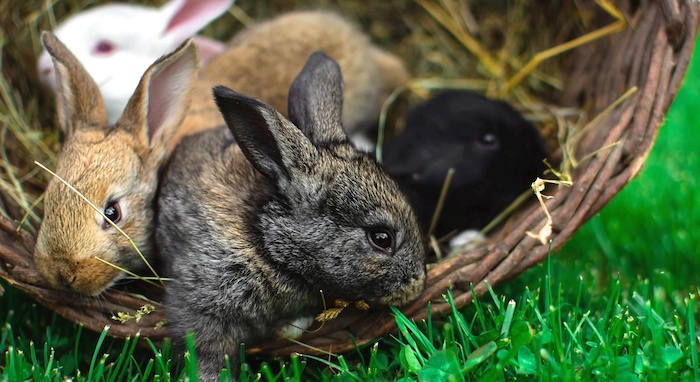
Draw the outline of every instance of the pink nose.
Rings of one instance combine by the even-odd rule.
[[[50,56],[45,52],[43,52],[38,61],[37,66],[39,76],[41,83],[52,88],[55,88],[55,76],[53,63]]]

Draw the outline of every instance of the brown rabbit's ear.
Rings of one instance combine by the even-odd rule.
[[[307,138],[295,127],[271,107],[254,98],[237,93],[223,86],[215,86],[213,91],[217,105],[239,147],[246,157],[257,170],[275,184],[291,179],[294,169],[299,166],[312,166],[316,164],[315,157],[316,149]]]
[[[311,55],[304,66],[291,85],[288,98],[288,113],[290,121],[296,125],[313,143],[318,144],[333,142],[344,142],[348,140],[347,136],[341,125],[343,94],[343,80],[339,65],[331,58],[322,52],[318,51]]]
[[[152,154],[157,162],[162,161],[167,151],[168,144],[177,131],[189,107],[198,69],[198,57],[196,45],[192,39],[189,39],[174,51],[160,58],[146,70],[127,105],[123,114],[117,124],[118,128],[128,131]]]
[[[44,31],[41,36],[41,40],[46,50],[53,59],[56,75],[56,93],[57,113],[60,126],[66,135],[70,135],[76,127],[78,120],[89,126],[108,126],[105,106],[99,89],[92,78],[77,59],[52,33]]]

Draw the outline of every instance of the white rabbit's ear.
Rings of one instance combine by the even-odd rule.
[[[192,39],[188,39],[177,49],[171,53],[159,59],[145,72],[119,121],[116,126],[132,133],[140,144],[150,152],[158,163],[163,159],[167,151],[168,144],[178,129],[189,107],[193,88],[197,78],[198,66],[197,47]]]
[[[161,14],[168,20],[163,33],[162,37],[176,44],[192,36],[197,32],[223,13],[234,3],[234,0],[172,0],[161,7]]]
[[[65,135],[70,135],[77,126],[103,127],[108,125],[104,103],[98,87],[79,61],[52,33],[44,31],[41,36],[41,40],[46,50],[51,57],[55,67],[57,96],[56,94],[57,112],[58,121]]]
[[[225,50],[226,46],[224,43],[198,35],[193,36],[193,38],[196,42],[198,47],[199,55],[199,59],[200,67],[207,63],[220,54]]]

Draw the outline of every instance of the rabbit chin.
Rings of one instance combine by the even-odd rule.
[[[53,288],[60,290],[67,290],[80,295],[94,297],[99,295],[125,275],[120,270],[95,258],[73,259],[64,258],[60,259],[51,259],[47,261],[42,261],[38,257],[36,263],[39,271]]]

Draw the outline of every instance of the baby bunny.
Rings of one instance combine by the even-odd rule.
[[[114,123],[120,117],[142,74],[159,57],[174,50],[184,41],[224,12],[233,4],[234,0],[172,0],[159,8],[149,7],[131,4],[108,4],[92,8],[69,17],[58,26],[54,33],[79,60],[93,79],[98,85],[105,102],[109,122]],[[206,62],[224,50],[224,44],[201,36],[195,36],[201,59]],[[38,69],[41,81],[56,91],[55,76],[51,58],[45,50],[38,59]]]
[[[269,336],[279,327],[299,317],[321,311],[321,289],[327,299],[366,300],[369,304],[402,305],[418,297],[423,289],[426,276],[424,242],[414,213],[398,187],[369,155],[354,148],[341,127],[342,79],[338,65],[320,51],[310,57],[289,90],[289,121],[269,106],[255,99],[219,86],[214,89],[214,96],[228,127],[207,131],[184,139],[174,152],[161,182],[156,242],[173,279],[165,299],[173,340],[182,351],[184,334],[191,329],[195,336],[200,378],[207,381],[218,380],[227,353],[230,357],[234,377],[238,370],[240,342],[249,343]]]
[[[129,235],[144,254],[150,254],[153,239],[154,203],[159,169],[167,151],[167,144],[184,118],[197,74],[197,51],[193,41],[189,40],[174,52],[159,59],[146,70],[119,121],[114,125],[108,124],[103,100],[96,84],[69,50],[52,33],[44,32],[42,36],[43,45],[54,61],[57,81],[57,118],[66,138],[55,172],[84,194],[112,222]],[[97,295],[123,276],[122,272],[97,258],[131,271],[142,269],[145,265],[132,246],[109,222],[56,178],[49,183],[44,200],[44,218],[38,234],[34,257],[37,268],[52,287],[66,289],[82,295]]]
[[[283,115],[287,115],[287,93],[290,85],[305,63],[307,58],[315,51],[323,51],[339,63],[345,80],[345,93],[342,116],[343,125],[347,132],[353,137],[377,121],[381,105],[393,90],[407,82],[408,72],[400,59],[392,54],[383,51],[371,43],[369,37],[340,15],[327,11],[300,11],[285,14],[253,26],[235,36],[226,51],[202,68],[190,111],[180,132],[173,142],[172,147],[184,136],[205,129],[223,125],[223,120],[211,98],[211,87],[221,84],[234,89],[238,92],[255,97],[269,104]]]
[[[546,148],[536,128],[522,118],[514,109],[504,102],[495,101],[470,91],[448,90],[418,105],[409,112],[403,133],[385,145],[384,150],[383,165],[388,174],[394,178],[408,197],[425,228],[429,225],[448,171],[452,167],[455,171],[435,233],[438,238],[454,230],[481,229],[529,186],[546,169],[542,161],[547,155]]]

